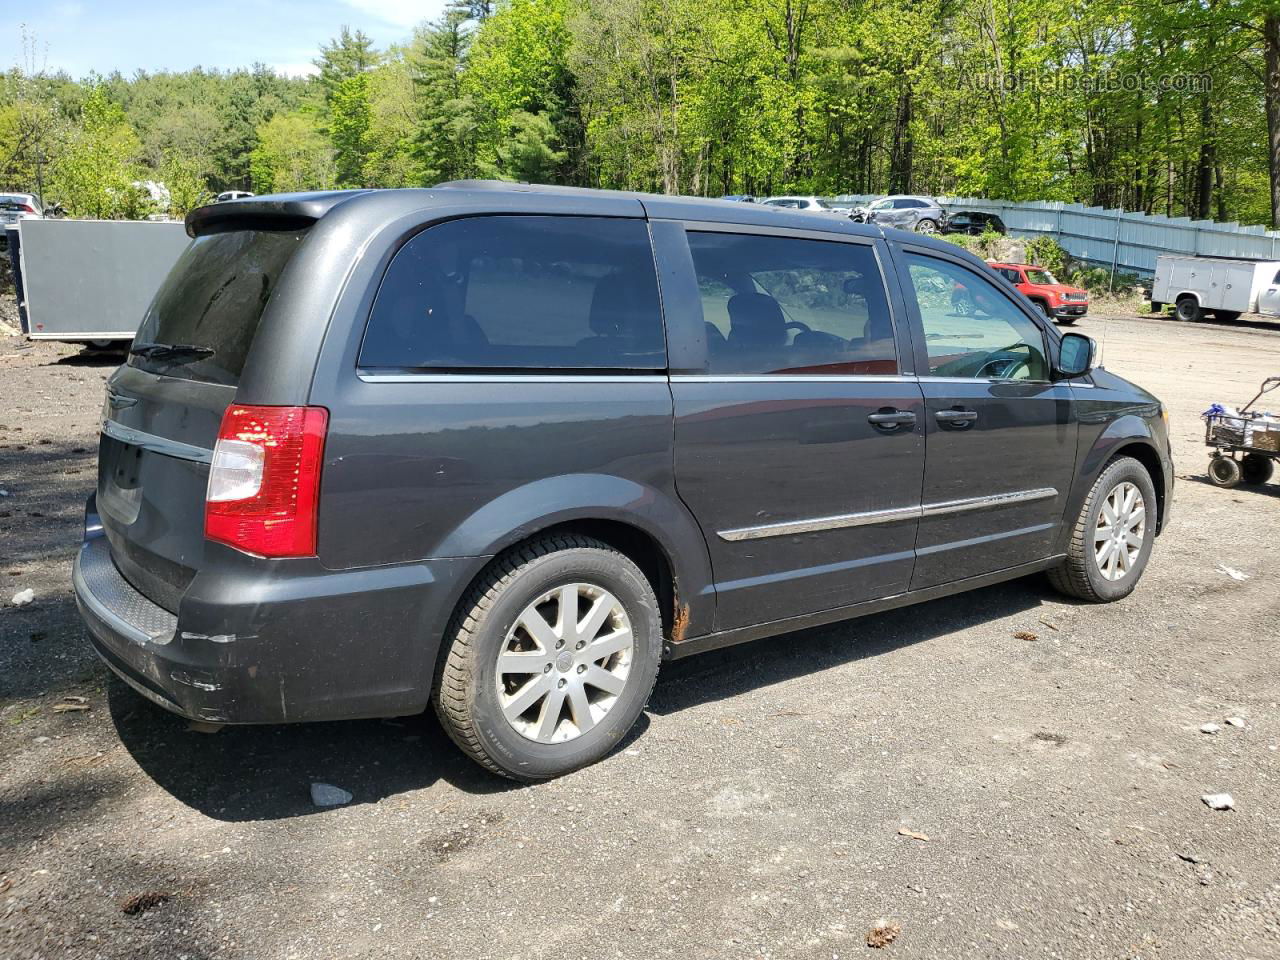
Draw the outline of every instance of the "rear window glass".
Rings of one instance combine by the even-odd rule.
[[[235,230],[197,237],[177,261],[148,309],[135,339],[135,350],[147,344],[200,347],[213,352],[205,355],[158,353],[152,357],[134,355],[129,362],[138,368],[167,375],[230,385],[237,383],[266,305],[286,264],[301,244],[303,231]]]
[[[581,217],[497,216],[461,219],[433,227],[411,239],[395,256],[377,294],[359,359],[362,367],[422,369],[660,369],[666,366],[664,330],[648,230],[643,221]]]
[[[708,371],[713,374],[896,375],[899,370],[893,325],[874,250],[863,244],[744,234],[690,231],[688,239],[699,286],[708,345]]]

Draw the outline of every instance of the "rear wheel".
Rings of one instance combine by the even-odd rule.
[[[539,540],[501,556],[463,602],[448,636],[434,690],[434,704],[444,728],[463,751],[489,770],[517,780],[534,781],[549,779],[597,761],[609,753],[635,724],[652,690],[661,658],[661,619],[653,587],[632,560],[598,540],[566,534]]]
[[[915,231],[924,234],[933,234],[937,232],[938,228],[937,222],[928,218],[919,220],[915,226]]]
[[[1230,457],[1218,455],[1211,458],[1207,472],[1210,480],[1213,484],[1223,488],[1232,488],[1239,484],[1242,478],[1242,470],[1240,464]]]
[[[1201,321],[1203,314],[1196,298],[1189,296],[1179,297],[1175,304],[1175,314],[1178,319],[1187,322]]]
[[[1271,479],[1273,472],[1273,463],[1272,459],[1261,454],[1251,453],[1244,456],[1240,465],[1240,472],[1241,482],[1251,485],[1263,485]]]
[[[1093,602],[1109,602],[1121,599],[1133,591],[1145,570],[1152,549],[1156,525],[1156,493],[1150,476],[1141,462],[1129,457],[1120,457],[1110,463],[1098,478],[1085,501],[1072,531],[1067,558],[1061,566],[1049,572],[1050,581],[1061,593]]]

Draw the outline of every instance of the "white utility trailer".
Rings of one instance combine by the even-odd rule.
[[[1280,262],[1169,254],[1158,256],[1151,298],[1153,312],[1160,312],[1166,304],[1172,304],[1179,319],[1190,321],[1201,319],[1205,313],[1213,313],[1218,319],[1233,320],[1245,313],[1259,312],[1280,315]]]

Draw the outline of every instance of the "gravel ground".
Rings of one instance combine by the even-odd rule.
[[[1078,605],[1052,594],[1040,577],[667,665],[636,735],[604,763],[551,783],[520,788],[492,779],[451,748],[432,718],[199,732],[136,697],[99,666],[82,639],[68,583],[83,501],[94,483],[95,424],[112,361],[0,337],[0,541],[0,956],[8,958],[654,958],[844,957],[868,952],[867,933],[881,919],[902,929],[883,953],[903,958],[1280,958],[1280,680],[1277,673],[1280,486],[1222,491],[1206,484],[1199,412],[1212,401],[1243,402],[1263,377],[1280,373],[1280,326],[1187,325],[1132,318],[1088,319],[1078,327],[1103,341],[1106,366],[1154,390],[1171,407],[1178,479],[1174,520],[1135,595],[1111,606]],[[352,805],[320,811],[308,796],[315,780],[353,792]],[[1224,790],[1236,798],[1233,812],[1213,812],[1199,798]],[[9,597],[29,587],[35,602],[15,608]]]

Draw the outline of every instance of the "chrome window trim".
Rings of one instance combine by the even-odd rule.
[[[962,377],[950,377],[925,374],[918,377],[921,382],[970,384],[975,383],[1008,384],[1047,385],[1055,386],[1062,382],[1042,379],[994,378]]]
[[[914,383],[919,379],[913,375],[867,375],[845,374],[820,375],[812,374],[672,374],[669,379],[674,383],[715,382],[752,383],[761,382],[804,382],[821,383],[844,382],[877,383]]]
[[[376,373],[357,371],[358,379],[368,383],[517,383],[538,382],[569,383],[665,383],[668,379],[665,374],[652,375],[648,374],[630,375],[603,374],[597,375],[590,374],[532,373],[508,374],[465,373]]]
[[[185,460],[203,463],[212,463],[213,450],[173,440],[125,426],[113,420],[103,419],[101,427],[102,433],[120,441],[163,455]]]
[[[998,508],[1009,505],[1033,502],[1057,497],[1060,493],[1056,488],[1046,487],[1014,492],[904,507],[774,523],[716,532],[721,539],[732,542],[816,532],[947,515],[957,513]]]

